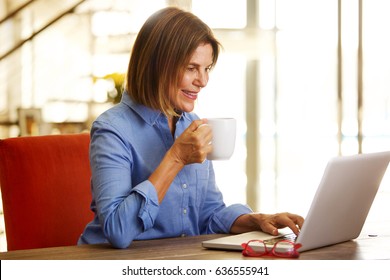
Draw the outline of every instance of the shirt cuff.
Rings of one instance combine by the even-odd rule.
[[[137,185],[131,192],[135,192],[143,197],[138,215],[138,217],[142,220],[145,231],[153,227],[154,223],[159,211],[159,206],[157,194],[156,190],[150,181],[147,180]]]
[[[231,227],[236,219],[240,216],[244,214],[252,213],[253,212],[251,208],[249,206],[241,204],[234,204],[225,208],[221,211],[216,214],[214,218],[215,223],[218,229],[212,230],[216,233],[229,233]]]

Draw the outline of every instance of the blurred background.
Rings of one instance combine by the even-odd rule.
[[[123,76],[126,71],[132,45],[143,22],[155,11],[166,6],[176,6],[193,12],[210,26],[224,47],[216,68],[212,71],[208,86],[202,91],[195,110],[201,117],[235,117],[238,122],[236,149],[230,161],[215,161],[217,181],[227,204],[246,203],[258,212],[291,211],[305,216],[328,159],[333,156],[390,150],[390,38],[387,34],[390,23],[390,1],[384,0],[125,0],[11,0],[0,0],[0,138],[47,134],[76,133],[88,131],[94,118],[120,100]],[[384,195],[383,203],[372,211],[389,211],[390,188],[386,174],[380,190]],[[3,234],[1,238],[1,251],[5,248]]]

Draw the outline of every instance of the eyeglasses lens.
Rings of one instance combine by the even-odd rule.
[[[294,243],[287,241],[281,241],[277,243],[276,243],[273,249],[273,252],[275,256],[285,257],[294,255],[296,253],[294,245]]]
[[[251,254],[259,255],[263,255],[267,253],[267,250],[265,245],[262,241],[258,240],[260,241],[252,241],[248,243],[247,247],[247,251]]]

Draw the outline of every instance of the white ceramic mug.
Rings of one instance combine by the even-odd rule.
[[[236,136],[236,120],[233,118],[208,118],[208,125],[210,125],[213,134],[212,143],[213,148],[212,152],[207,155],[207,159],[212,160],[226,160],[230,158],[234,152]]]

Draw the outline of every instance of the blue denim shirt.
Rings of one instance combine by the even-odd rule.
[[[150,175],[157,167],[167,151],[173,144],[175,140],[170,131],[166,116],[160,112],[134,103],[125,91],[121,102],[98,117],[91,128],[90,161],[92,172],[91,188],[92,192],[91,208],[95,215],[94,219],[86,227],[77,244],[111,243],[113,247],[122,248],[128,247],[133,240],[150,239],[214,233],[225,233],[229,231],[232,224],[239,215],[252,212],[249,207],[239,204],[235,204],[228,207],[224,204],[222,195],[216,184],[212,162],[207,160],[201,164],[193,164],[187,165],[181,170],[172,183],[161,204],[159,204],[156,190],[148,179]],[[176,123],[175,138],[179,136],[190,124],[194,120],[199,118],[193,113],[183,113]]]

